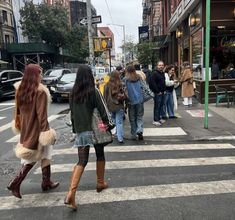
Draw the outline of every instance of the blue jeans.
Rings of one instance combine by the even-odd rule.
[[[174,116],[174,107],[173,94],[174,93],[170,92],[167,91],[165,95],[165,104],[168,115],[170,117]]]
[[[112,118],[116,126],[116,132],[118,141],[123,141],[124,135],[123,123],[124,109],[120,109],[115,112],[112,112]]]
[[[144,104],[142,103],[139,104],[131,105],[128,107],[128,111],[129,119],[131,127],[131,134],[132,136],[136,136],[137,133],[143,133],[143,122],[144,108]]]
[[[160,120],[162,115],[161,115],[163,112],[164,96],[163,94],[159,95],[155,94],[154,99],[154,121],[157,122]]]
[[[161,109],[160,116],[160,118],[166,118],[167,116],[167,108],[165,100],[166,100],[166,92],[163,96],[163,100],[161,101],[163,101],[163,105]]]

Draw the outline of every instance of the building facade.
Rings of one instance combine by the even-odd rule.
[[[6,44],[8,44],[14,42],[15,42],[16,38],[15,27],[15,25],[13,17],[13,13],[12,0],[7,0],[3,1],[0,1],[0,32],[1,50],[1,55],[0,59],[4,58],[5,54]]]

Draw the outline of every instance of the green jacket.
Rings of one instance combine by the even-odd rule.
[[[70,100],[71,117],[73,132],[76,133],[80,133],[86,131],[92,131],[92,117],[94,109],[97,108],[104,123],[108,125],[109,121],[108,116],[103,103],[100,92],[96,89],[95,90],[94,94],[92,94],[86,102],[82,103],[77,103],[72,100]]]

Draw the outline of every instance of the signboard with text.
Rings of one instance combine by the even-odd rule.
[[[139,34],[139,42],[144,41],[149,39],[149,26],[140,26],[139,28],[138,26]]]

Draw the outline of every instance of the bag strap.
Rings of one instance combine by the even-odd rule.
[[[109,111],[107,107],[107,105],[103,97],[98,89],[96,87],[96,91],[98,92],[100,99],[101,99],[106,112],[109,122],[112,124],[113,122],[111,118],[110,112]]]
[[[15,115],[14,113],[15,117],[14,117],[16,120],[17,115],[20,115],[20,112],[18,107],[17,96],[18,93],[16,89],[15,96],[15,113],[14,111]]]

